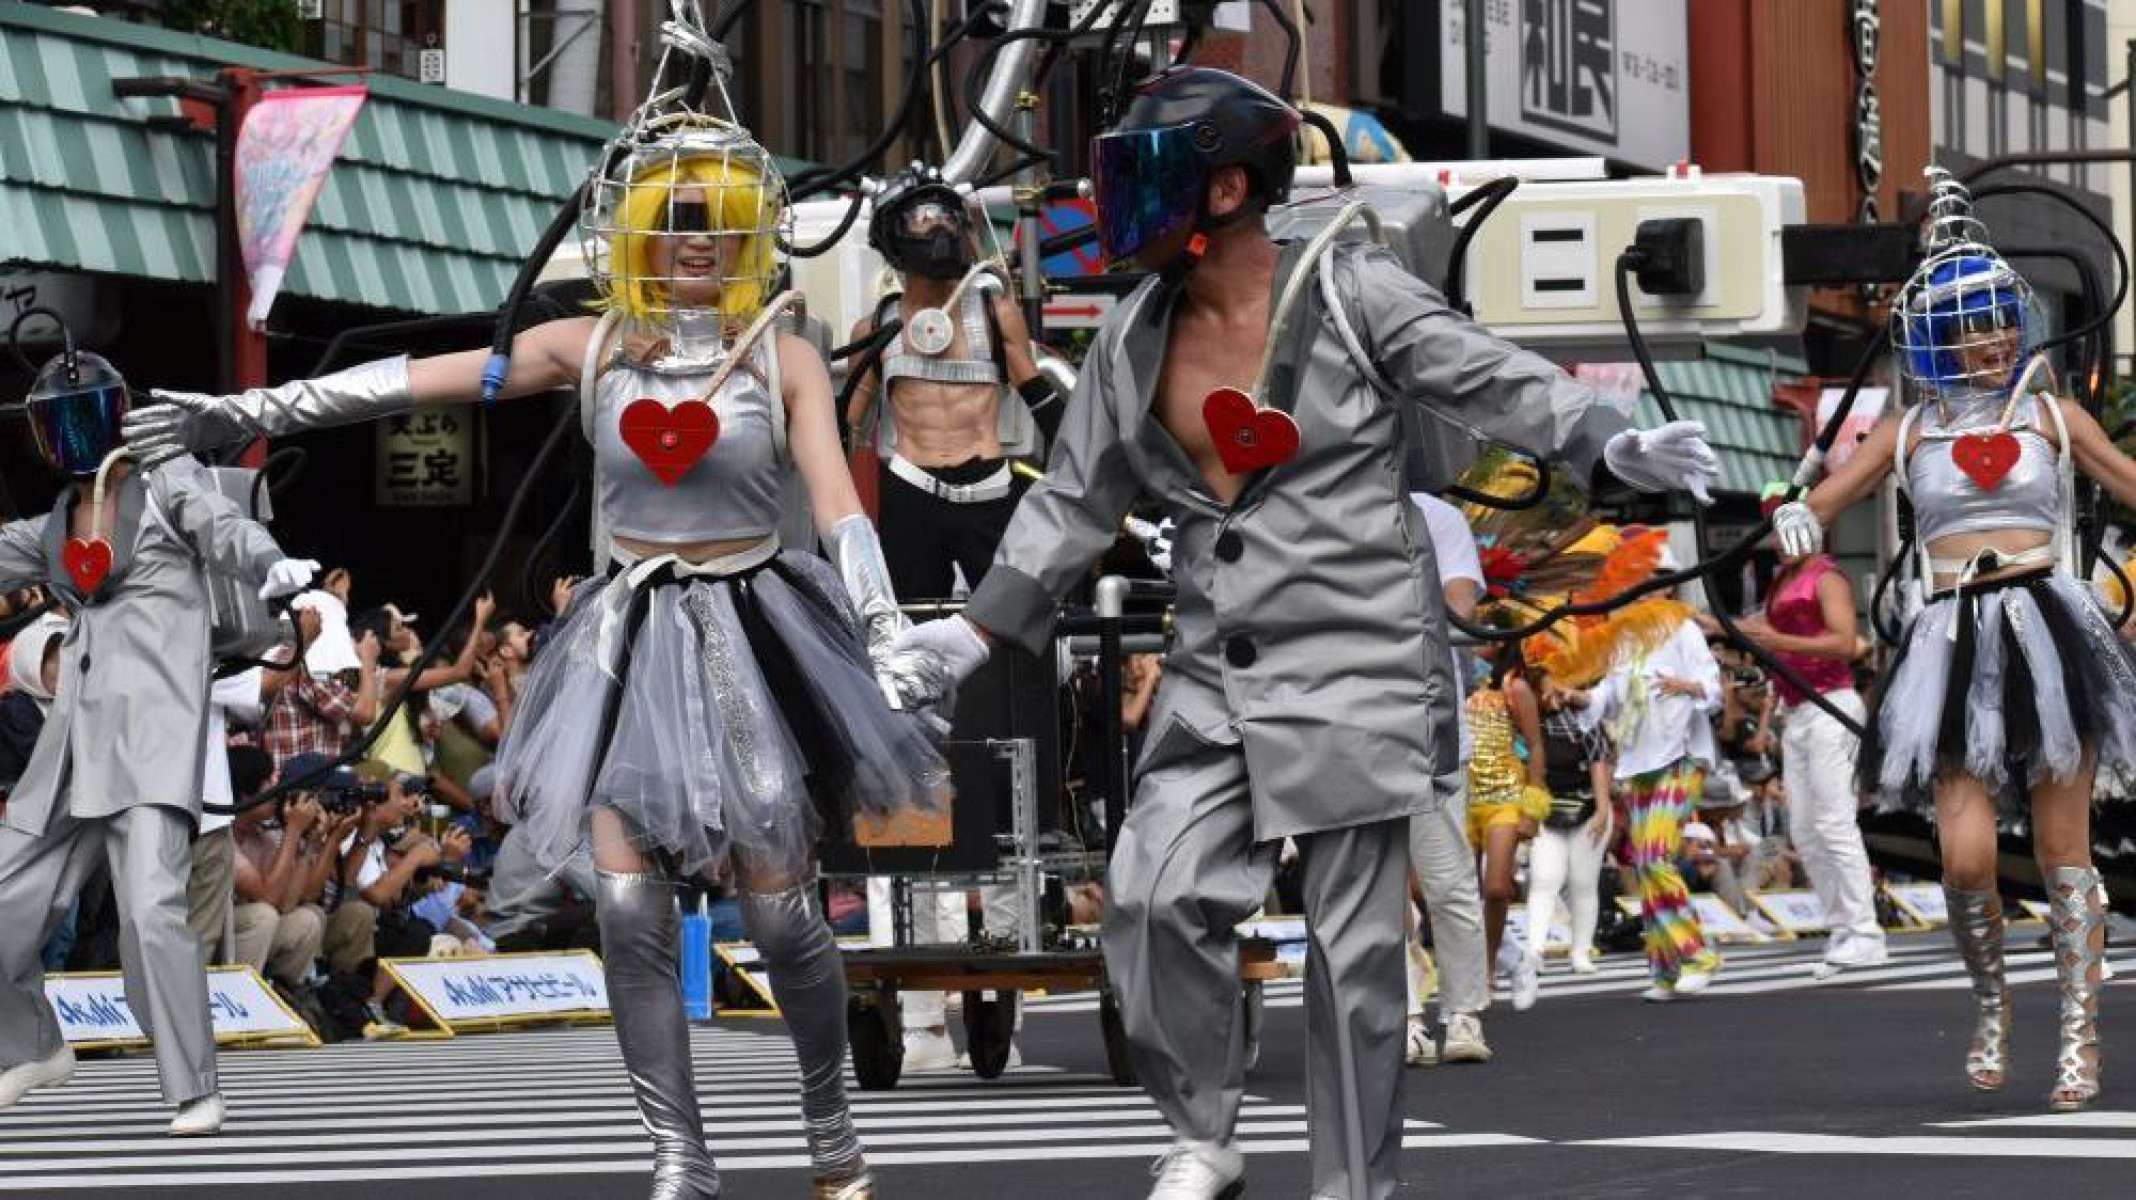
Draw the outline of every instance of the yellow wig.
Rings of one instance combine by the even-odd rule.
[[[673,307],[654,261],[661,239],[667,236],[667,206],[673,193],[702,189],[718,236],[740,239],[740,250],[721,282],[719,309],[728,318],[746,322],[765,304],[775,276],[776,232],[784,195],[775,175],[769,188],[758,170],[744,159],[716,154],[701,154],[658,163],[644,170],[629,182],[614,215],[616,230],[610,250],[611,283],[605,305],[638,322],[666,317]]]

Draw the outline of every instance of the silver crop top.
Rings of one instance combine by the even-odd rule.
[[[593,436],[601,516],[611,534],[662,544],[759,538],[773,533],[781,521],[786,469],[772,423],[784,405],[775,405],[770,392],[772,340],[766,338],[752,351],[750,360],[731,374],[710,406],[718,419],[717,436],[701,457],[689,462],[692,437],[701,438],[688,421],[687,403],[702,400],[716,370],[667,371],[642,367],[619,355],[597,378]],[[648,449],[675,478],[671,485],[625,440],[622,415],[641,400],[654,400],[661,408],[637,410],[646,421],[634,440]]]
[[[2022,401],[2009,429],[2020,447],[2018,460],[1992,490],[1981,487],[1955,460],[1960,439],[1969,434],[1995,432],[2004,401],[1996,396],[1954,407],[1946,424],[1936,403],[1926,402],[1909,415],[1901,430],[1902,448],[1911,424],[1921,435],[1907,463],[1906,477],[1919,537],[1924,547],[1950,535],[2009,529],[2056,532],[2061,522],[2061,483],[2056,446],[2040,426],[2042,421],[2055,422],[2060,414],[2044,411],[2045,398],[2033,402],[2030,414]]]

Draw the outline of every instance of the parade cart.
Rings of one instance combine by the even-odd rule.
[[[1069,927],[1061,885],[1102,878],[1110,841],[1126,812],[1128,774],[1121,711],[1123,653],[1162,649],[1169,617],[1164,611],[1126,613],[1129,581],[1110,576],[1099,583],[1096,608],[1064,613],[1050,659],[1001,645],[958,696],[954,736],[943,745],[957,792],[948,814],[937,822],[907,821],[894,828],[856,829],[853,844],[828,851],[823,866],[827,877],[889,878],[892,935],[888,946],[848,950],[844,957],[849,990],[849,1036],[855,1076],[864,1090],[896,1087],[904,1063],[898,995],[909,990],[960,994],[970,1065],[979,1078],[997,1078],[1007,1067],[1022,992],[1096,991],[1109,1073],[1122,1087],[1134,1084],[1122,1023],[1093,929]],[[914,937],[913,906],[937,889],[1004,885],[1014,889],[1014,928],[957,940],[920,943]],[[1067,798],[1063,749],[1078,735],[1095,738],[1087,798]],[[1284,973],[1271,941],[1247,938],[1241,947],[1242,977],[1252,987]],[[1063,720],[1062,694],[1079,663],[1093,663],[1097,682],[1085,721]],[[909,606],[916,620],[956,611],[956,605]],[[1103,813],[1087,823],[1071,814],[1093,808]]]

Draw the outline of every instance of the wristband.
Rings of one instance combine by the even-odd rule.
[[[1042,375],[1035,375],[1015,387],[1018,394],[1034,411],[1059,400],[1059,393],[1053,382]]]

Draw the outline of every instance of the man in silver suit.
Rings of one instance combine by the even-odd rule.
[[[1139,494],[1160,497],[1175,522],[1176,641],[1148,722],[1131,814],[1115,836],[1103,946],[1138,1073],[1178,1138],[1159,1165],[1151,1200],[1206,1200],[1239,1194],[1245,1166],[1233,1140],[1244,1075],[1235,925],[1261,906],[1285,836],[1298,842],[1310,931],[1307,992],[1312,1197],[1377,1200],[1395,1191],[1401,1137],[1406,819],[1435,804],[1434,776],[1457,769],[1455,688],[1430,543],[1406,491],[1401,403],[1448,407],[1485,433],[1554,456],[1597,482],[1702,492],[1718,466],[1696,424],[1641,431],[1547,362],[1488,335],[1375,246],[1329,244],[1335,313],[1308,280],[1286,314],[1276,299],[1310,263],[1304,246],[1272,243],[1261,215],[1288,195],[1299,113],[1266,91],[1221,70],[1173,68],[1141,84],[1120,123],[1092,147],[1101,237],[1107,252],[1157,273],[1109,317],[1083,370],[1045,474],[1020,505],[993,566],[962,615],[916,626],[902,648],[933,655],[951,680],[975,670],[997,638],[1037,650],[1049,641],[1058,601],[1106,548]],[[1214,394],[1238,387],[1268,350],[1265,395]]]
[[[44,992],[39,949],[101,861],[108,865],[118,902],[127,1006],[152,1038],[163,1096],[178,1109],[169,1131],[179,1136],[217,1133],[223,1120],[202,955],[186,921],[191,839],[199,819],[213,665],[209,569],[250,581],[264,598],[291,594],[305,587],[318,564],[285,557],[268,532],[217,491],[198,462],[187,457],[141,471],[116,450],[129,395],[125,382],[103,359],[71,347],[42,371],[25,404],[40,452],[71,481],[48,515],[0,526],[0,592],[41,584],[75,615],[62,642],[58,692],[33,754],[0,819],[0,1109],[14,1105],[29,1090],[64,1083],[75,1061]]]

